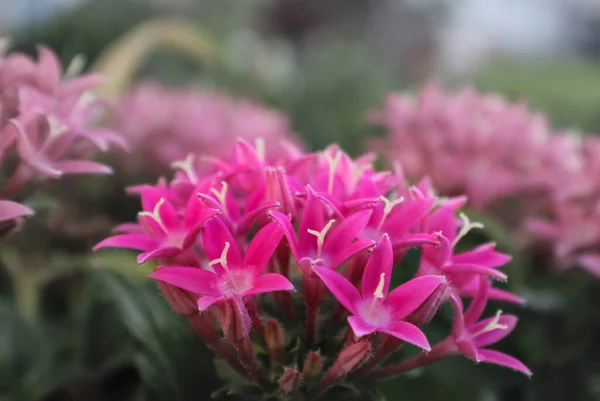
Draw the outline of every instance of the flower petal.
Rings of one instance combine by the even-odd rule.
[[[149,251],[154,249],[159,245],[159,241],[145,234],[124,234],[110,237],[105,239],[93,247],[93,250],[96,251],[100,249],[112,247],[113,248],[125,248],[143,251]]]
[[[324,212],[322,202],[311,187],[307,186],[307,197],[304,206],[304,210],[299,224],[298,237],[299,250],[303,256],[317,251],[317,237],[307,231],[310,229],[319,232],[324,228]]]
[[[504,281],[507,279],[507,275],[496,269],[488,267],[482,265],[466,264],[455,264],[454,263],[444,266],[442,270],[446,273],[457,275],[478,275],[485,276],[499,280]]]
[[[476,264],[494,268],[502,266],[508,263],[512,259],[510,255],[495,251],[495,243],[488,243],[479,246],[470,251],[459,253],[453,256],[453,262],[457,264]]]
[[[258,275],[262,273],[267,266],[269,261],[280,242],[283,236],[283,231],[278,223],[273,221],[258,231],[248,246],[244,258],[243,266],[246,268],[252,269]]]
[[[241,256],[234,237],[220,217],[216,217],[207,221],[204,226],[203,233],[203,240],[204,250],[209,261],[217,260],[221,258],[222,253],[227,243],[229,243],[229,247],[226,258],[229,269],[242,268],[242,263]],[[221,263],[217,263],[212,265],[217,273],[225,273]]]
[[[258,277],[255,280],[253,288],[246,292],[243,296],[247,296],[277,291],[290,291],[294,290],[294,286],[288,279],[283,276],[279,274],[273,273],[268,273],[270,274],[265,274]]]
[[[224,297],[220,296],[200,296],[197,302],[197,305],[200,312],[204,311],[215,303],[216,303],[225,299]]]
[[[360,301],[361,299],[359,292],[344,276],[328,268],[315,266],[313,270],[315,273],[323,282],[338,301],[350,312],[355,315],[357,314],[355,308],[356,303]]]
[[[389,328],[381,328],[380,331],[386,333],[399,339],[417,346],[427,351],[431,349],[430,345],[424,333],[416,326],[410,323],[401,321],[397,321],[392,323]]]
[[[87,160],[66,160],[62,161],[54,162],[52,165],[53,168],[58,171],[65,174],[112,174],[112,169],[105,165],[95,162]]]
[[[506,329],[499,328],[488,331],[474,337],[473,342],[477,348],[482,348],[500,341],[513,331],[518,321],[517,317],[512,315],[502,315],[498,320],[498,324],[506,327]],[[493,321],[493,317],[481,321],[469,329],[471,332],[476,333],[480,331]]]
[[[356,337],[360,337],[371,334],[378,329],[367,323],[362,319],[358,316],[348,316],[348,322],[354,333]]]
[[[327,234],[323,249],[323,253],[328,254],[337,254],[341,252],[355,239],[356,239],[365,227],[368,222],[371,215],[371,210],[362,210],[351,215],[342,221]]]
[[[165,282],[177,287],[191,292],[195,294],[213,296],[220,296],[220,292],[217,287],[218,276],[211,272],[203,269],[192,267],[179,267],[165,266],[159,268],[149,275],[149,278]]]
[[[30,215],[34,214],[33,210],[27,207],[15,202],[6,200],[0,200],[0,221],[4,221],[11,220],[16,218]]]
[[[353,257],[361,252],[366,250],[374,246],[375,242],[373,240],[365,239],[359,239],[353,243],[349,246],[343,249],[342,252],[336,255],[334,260],[330,262],[330,267],[336,270]]]
[[[364,270],[362,278],[361,291],[364,299],[372,299],[376,291],[380,291],[382,296],[387,295],[389,288],[393,265],[393,257],[392,246],[388,235],[384,234],[377,244],[369,258]],[[383,280],[383,287],[380,289],[380,281]]]
[[[273,220],[279,224],[282,229],[285,236],[289,244],[292,255],[298,263],[300,259],[297,240],[295,231],[291,223],[289,218],[280,212],[274,211],[270,211],[269,215]]]
[[[430,275],[428,276],[423,276],[412,279],[393,290],[389,295],[385,301],[385,305],[391,308],[392,315],[394,320],[400,319],[406,317],[421,305],[437,288],[441,284],[445,282],[444,276],[436,276]]]
[[[532,376],[531,370],[521,362],[515,358],[506,354],[497,351],[485,349],[481,349],[483,350],[478,350],[479,361],[481,362],[494,364],[506,367],[522,373],[528,376]]]

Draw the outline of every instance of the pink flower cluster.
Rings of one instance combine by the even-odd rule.
[[[504,222],[522,238],[527,236],[524,246],[533,241],[547,241],[553,245],[555,265],[566,267],[578,263],[600,276],[600,226],[598,218],[600,188],[595,177],[599,164],[594,159],[600,149],[597,138],[581,140],[576,134],[551,131],[544,115],[532,113],[523,103],[512,103],[496,94],[481,94],[469,88],[456,92],[446,92],[431,82],[423,88],[415,98],[400,94],[389,95],[382,110],[371,112],[369,120],[387,128],[387,137],[373,145],[391,161],[400,160],[409,177],[416,180],[428,176],[441,195],[467,194],[471,208],[487,212]]]
[[[206,344],[240,374],[263,387],[290,395],[304,385],[307,392],[322,393],[352,372],[381,377],[401,373],[459,353],[479,362],[498,364],[530,375],[529,369],[513,357],[486,348],[511,333],[518,319],[498,312],[493,318],[479,319],[489,298],[519,302],[518,297],[491,287],[491,279],[505,280],[507,276],[498,269],[511,258],[488,244],[460,253],[455,247],[470,230],[480,226],[457,213],[466,198],[437,199],[427,181],[408,187],[400,170],[376,172],[372,154],[354,160],[334,145],[318,153],[306,154],[288,147],[288,152],[267,152],[261,140],[256,147],[240,139],[225,157],[208,159],[193,155],[175,164],[175,179],[130,189],[141,196],[142,209],[136,222],[118,226],[116,235],[103,240],[95,249],[111,247],[137,249],[139,263],[154,261],[158,265],[150,277],[157,281],[165,298],[177,313],[185,315]],[[454,306],[454,327],[448,338],[432,347],[421,329],[447,300]],[[392,288],[394,271],[410,249],[415,247],[422,248],[420,267],[412,279]],[[429,352],[395,366],[379,366],[406,342]],[[289,341],[302,338],[301,355],[291,363],[286,357]],[[255,343],[268,351],[269,359],[256,358]],[[462,299],[475,297],[467,311],[463,313]],[[338,344],[333,350],[326,348],[332,332]]]
[[[102,82],[102,78],[93,74],[78,76],[72,68],[64,74],[59,60],[50,49],[39,47],[37,62],[24,54],[12,53],[0,57],[0,155],[4,173],[8,174],[0,191],[0,220],[5,223],[34,212],[30,209],[9,199],[22,199],[31,190],[43,184],[48,180],[58,178],[65,174],[104,174],[112,172],[109,167],[87,160],[97,149],[106,150],[112,144],[124,146],[122,138],[111,130],[100,128],[92,128],[92,124],[102,110],[102,104],[94,98],[90,91]]]
[[[275,154],[285,147],[288,141],[295,142],[287,118],[281,113],[251,101],[232,98],[224,92],[210,91],[201,92],[185,89],[164,88],[154,82],[146,82],[137,85],[124,96],[115,108],[111,125],[123,135],[140,156],[135,158],[125,157],[118,162],[131,172],[150,172],[159,174],[174,160],[184,159],[189,153],[223,156],[226,150],[238,137],[252,141],[260,137],[270,144],[268,151]]]

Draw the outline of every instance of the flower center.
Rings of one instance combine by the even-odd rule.
[[[322,254],[322,248],[324,243],[325,237],[327,233],[335,222],[335,220],[331,219],[325,226],[321,231],[318,231],[310,229],[306,230],[311,234],[317,236],[317,258],[321,258]]]
[[[253,283],[253,276],[251,271],[236,269],[232,271],[229,268],[227,260],[227,255],[231,245],[229,242],[225,242],[225,245],[219,258],[213,260],[208,263],[212,266],[219,263],[225,271],[226,276],[219,284],[219,289],[225,294],[243,294],[249,289],[250,289]]]
[[[143,217],[147,217],[155,221],[164,232],[167,235],[168,231],[162,220],[160,216],[160,209],[165,202],[165,198],[161,198],[155,205],[153,210],[152,212],[144,211],[138,213],[138,215]]]
[[[219,282],[218,287],[221,292],[226,296],[238,295],[242,295],[246,292],[251,289],[253,285],[254,277],[251,271],[244,270],[240,270],[236,269],[228,272],[228,276]]]

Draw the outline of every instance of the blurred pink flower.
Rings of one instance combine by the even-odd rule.
[[[184,160],[191,153],[215,157],[224,156],[239,137],[251,142],[259,140],[262,145],[259,150],[263,157],[276,157],[286,146],[286,142],[297,142],[291,131],[288,119],[280,112],[267,108],[256,102],[234,98],[223,92],[213,91],[197,91],[181,89],[164,88],[154,83],[145,82],[139,85],[126,94],[115,109],[115,114],[112,124],[113,128],[122,133],[136,153],[137,157],[124,157],[120,161],[125,167],[137,171],[160,173],[165,167],[179,160]]]

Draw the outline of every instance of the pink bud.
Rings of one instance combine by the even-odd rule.
[[[370,343],[366,341],[361,341],[350,345],[341,351],[337,359],[331,367],[327,370],[315,389],[316,394],[320,394],[338,382],[342,378],[352,371],[357,368],[369,358],[371,353],[372,347]]]
[[[323,366],[323,359],[319,351],[311,351],[305,360],[302,373],[305,378],[309,379],[313,379],[317,378],[320,374],[322,370]]]
[[[163,295],[171,307],[177,314],[185,316],[190,316],[198,314],[197,299],[198,297],[191,293],[171,285],[162,281],[157,281]]]
[[[274,364],[280,364],[283,360],[285,344],[283,331],[278,321],[274,319],[269,319],[267,323],[265,331],[265,339],[271,359]]]
[[[286,396],[292,393],[297,390],[301,383],[302,379],[302,375],[297,368],[285,368],[283,375],[279,378],[279,384],[280,392]]]
[[[220,316],[221,329],[223,332],[225,338],[232,344],[237,344],[244,340],[248,335],[251,324],[250,319],[245,308],[241,309],[244,306],[234,300],[230,300],[222,304]]]

